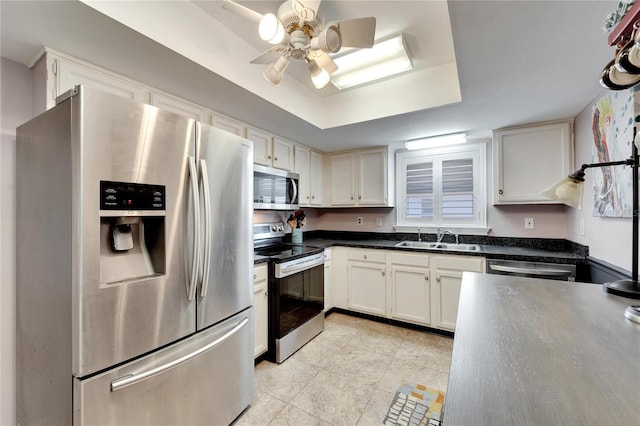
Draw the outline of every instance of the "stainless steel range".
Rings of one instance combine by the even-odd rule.
[[[255,254],[269,257],[269,343],[267,355],[271,361],[281,363],[321,332],[324,331],[324,249],[284,243],[284,223],[254,224],[254,240]]]

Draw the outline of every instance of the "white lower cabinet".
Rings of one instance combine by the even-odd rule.
[[[267,264],[261,264],[254,267],[254,303],[255,325],[254,358],[259,356],[266,352],[268,348],[268,273]]]
[[[348,308],[355,311],[382,316],[386,315],[386,255],[384,251],[355,249],[348,252],[348,262],[347,266],[348,276]]]
[[[390,267],[388,283],[389,283],[388,293],[390,302],[389,311],[389,317],[398,320],[424,325],[431,325],[432,295],[429,264],[429,255],[413,254],[401,252],[389,252]]]
[[[477,272],[485,272],[485,259],[481,257],[470,256],[431,255],[433,289],[433,305],[432,326],[442,329],[453,331],[455,330],[461,287],[462,274],[464,271]]]
[[[485,272],[485,257],[474,256],[419,253],[391,250],[361,249],[334,247],[332,251],[331,269],[332,279],[330,295],[332,307],[384,317],[399,321],[450,331],[455,331],[463,271]]]

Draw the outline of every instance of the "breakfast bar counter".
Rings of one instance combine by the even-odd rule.
[[[449,380],[443,415],[443,425],[514,425],[518,424],[558,425],[581,424],[640,425],[640,325],[626,319],[623,312],[630,304],[640,304],[638,300],[628,299],[604,293],[600,285],[464,272]]]

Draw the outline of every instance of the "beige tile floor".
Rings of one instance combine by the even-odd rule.
[[[279,365],[264,360],[255,366],[255,377],[256,389],[253,403],[233,425],[381,425],[397,389],[404,381],[423,384],[446,392],[453,340],[444,336],[408,329],[333,312],[326,319],[324,331],[283,363]]]

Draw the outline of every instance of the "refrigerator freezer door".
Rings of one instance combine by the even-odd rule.
[[[249,309],[209,329],[154,354],[86,380],[74,379],[74,425],[217,425],[230,424],[251,402],[254,390],[253,371],[253,309]]]
[[[75,377],[83,377],[149,352],[195,332],[195,302],[189,302],[187,293],[193,256],[188,236],[189,224],[193,224],[194,197],[190,188],[188,165],[195,157],[195,121],[157,108],[86,88],[80,87],[78,95],[72,99],[72,136],[71,140],[74,162],[72,188],[60,189],[72,192],[74,208],[73,241],[77,241],[73,272],[73,291],[76,304],[74,323],[73,372]],[[137,188],[164,187],[164,212],[128,210],[104,211],[101,198],[101,181],[139,184]],[[131,217],[138,217],[140,227],[133,240],[146,238],[143,256],[133,257],[133,250],[110,250],[109,232],[115,222],[132,222]],[[119,274],[133,269],[126,263],[135,259],[144,259],[146,274],[131,274],[131,279],[108,279],[115,275],[106,268],[116,269]]]
[[[208,257],[201,262],[204,266],[198,293],[197,322],[198,329],[203,329],[224,319],[252,305],[253,237],[252,233],[253,211],[252,207],[253,181],[252,146],[250,141],[213,127],[202,125],[197,144],[200,164],[203,217],[208,208],[209,216],[203,218],[205,234],[202,239],[203,243],[210,242],[211,246],[200,251]]]

